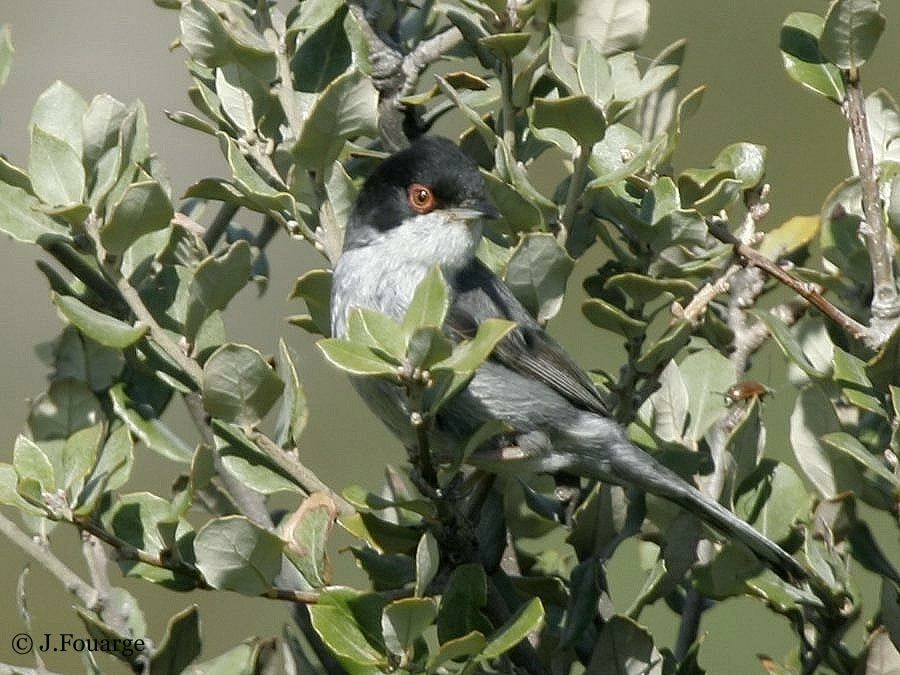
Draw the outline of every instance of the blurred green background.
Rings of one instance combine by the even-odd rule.
[[[820,0],[764,0],[720,3],[701,0],[652,0],[648,43],[641,53],[648,58],[679,37],[688,38],[687,58],[681,77],[682,93],[702,83],[709,86],[699,113],[689,121],[675,167],[706,166],[724,145],[742,139],[767,145],[772,212],[765,225],[770,227],[795,214],[816,213],[829,190],[848,173],[845,126],[839,110],[786,79],[777,46],[780,23],[791,10],[823,12],[827,4]],[[190,109],[182,53],[166,49],[177,32],[177,13],[159,9],[149,0],[0,0],[0,23],[11,24],[16,56],[10,80],[0,94],[0,150],[18,165],[27,165],[28,117],[35,98],[56,79],[64,80],[88,99],[104,91],[123,101],[142,98],[150,114],[152,148],[167,163],[176,194],[203,175],[228,175],[227,166],[210,138],[168,122],[163,110]],[[360,404],[346,382],[322,362],[310,337],[285,323],[283,316],[301,311],[299,304],[285,301],[296,275],[323,262],[307,245],[284,242],[271,248],[272,276],[268,294],[258,299],[249,286],[225,314],[230,337],[271,351],[282,334],[298,352],[312,415],[302,450],[305,462],[336,489],[356,482],[377,489],[385,462],[402,460],[402,450]],[[0,416],[0,460],[8,461],[15,436],[23,428],[28,399],[44,388],[46,369],[33,351],[33,345],[53,338],[62,325],[48,299],[46,283],[33,264],[38,250],[0,239],[0,333],[2,385]],[[153,638],[160,639],[167,616],[191,603],[200,603],[206,659],[247,637],[277,634],[288,613],[276,603],[233,595],[200,593],[181,595],[125,579],[121,583],[141,600]],[[705,615],[701,664],[711,673],[761,672],[755,653],[765,652],[781,660],[789,646],[786,626],[748,600],[727,601]],[[577,267],[563,313],[551,328],[585,366],[614,367],[617,347],[606,334],[588,328],[579,314],[582,278],[592,269],[590,254]],[[34,635],[64,632],[86,635],[70,606],[72,601],[56,581],[35,565],[27,579],[27,597]],[[14,634],[25,630],[13,602],[19,573],[27,561],[17,548],[0,541],[0,662],[34,667],[33,658],[14,655],[9,644]],[[900,6],[885,2],[888,26],[872,61],[865,67],[863,84],[868,92],[882,86],[899,94]],[[614,602],[624,608],[641,581],[635,573],[637,546],[629,543],[609,566]],[[177,467],[145,452],[138,458],[132,483],[166,493]],[[786,378],[763,365],[758,368],[758,379],[775,381],[777,394],[767,408],[773,438],[784,440],[792,393],[776,386]],[[672,646],[676,628],[668,609],[654,607],[643,615],[660,646]],[[73,566],[82,573],[76,535],[62,527],[53,536]],[[64,673],[82,670],[77,656],[47,655],[47,667]],[[345,553],[336,567],[338,581],[351,569]],[[888,554],[900,559],[895,531],[891,529]],[[176,412],[169,421],[189,434],[189,426]],[[100,657],[104,670],[120,672],[112,659]],[[569,339],[575,330],[582,340]]]

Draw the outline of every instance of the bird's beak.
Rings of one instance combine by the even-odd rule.
[[[500,213],[492,203],[486,199],[481,199],[477,200],[468,200],[462,203],[459,207],[452,209],[454,216],[463,220],[496,219],[500,217]]]

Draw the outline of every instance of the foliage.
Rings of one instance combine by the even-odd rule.
[[[875,0],[834,0],[824,16],[793,12],[781,27],[780,48],[788,75],[842,110],[848,120],[853,174],[826,197],[819,217],[798,216],[760,236],[755,229],[766,213],[765,148],[745,141],[726,146],[706,167],[672,170],[684,126],[704,92],[677,93],[684,43],[674,43],[642,69],[636,56],[647,28],[647,0],[383,3],[379,13],[333,0],[304,0],[284,15],[266,3],[240,0],[155,0],[177,13],[196,111],[170,113],[172,121],[206,135],[228,160],[230,178],[201,178],[175,200],[163,164],[151,150],[144,107],[100,95],[88,101],[62,82],[52,85],[34,104],[28,168],[0,160],[0,231],[49,253],[55,264],[40,263],[65,326],[49,350],[52,373],[47,391],[36,397],[9,461],[0,465],[0,502],[20,512],[24,529],[46,545],[56,523],[67,523],[105,546],[89,564],[102,566],[111,549],[123,573],[177,591],[198,588],[292,601],[302,618],[277,643],[252,639],[213,659],[201,654],[197,609],[179,611],[146,653],[116,653],[138,673],[264,671],[296,672],[699,672],[700,639],[688,616],[727,598],[746,594],[787,619],[797,635],[794,652],[762,663],[771,672],[886,672],[900,660],[899,575],[861,514],[860,502],[897,520],[900,491],[900,336],[893,257],[900,220],[900,114],[887,91],[862,96],[860,73],[886,23]],[[455,345],[441,332],[449,293],[437,269],[424,280],[402,324],[363,309],[351,315],[347,340],[328,337],[329,271],[308,270],[295,285],[309,312],[290,321],[319,335],[322,355],[345,373],[389,381],[407,392],[413,438],[409,464],[377,495],[355,486],[326,487],[301,463],[297,448],[308,417],[295,357],[283,341],[272,359],[253,346],[228,342],[222,318],[235,294],[253,281],[265,286],[267,246],[276,235],[301,240],[334,263],[360,181],[403,134],[421,134],[446,115],[462,126],[460,146],[478,161],[502,218],[490,225],[481,255],[542,323],[557,314],[573,264],[592,246],[604,247],[608,259],[585,283],[587,321],[624,342],[628,358],[618,373],[593,373],[634,440],[799,558],[810,577],[786,582],[670,505],[583,480],[565,493],[543,476],[494,477],[464,465],[503,426],[489,423],[451,457],[431,457],[427,446],[434,412],[461,388],[511,326],[488,321],[472,339]],[[795,464],[770,459],[760,407],[767,388],[746,379],[749,358],[771,339],[781,350],[799,392],[790,422]],[[88,633],[113,638],[146,638],[146,623],[133,598],[120,589],[96,589],[67,568],[53,573],[74,593]],[[611,605],[603,567],[622,538],[639,535],[648,565],[645,585],[626,608]],[[176,462],[178,477],[168,496],[144,492],[133,470],[140,446]],[[640,621],[642,610],[662,599],[685,617],[675,649],[657,647]],[[337,525],[354,540],[348,551],[372,581],[368,589],[349,588],[331,577],[332,531]],[[863,618],[854,564],[883,578],[881,607]],[[183,403],[198,427],[196,438],[180,438],[160,419],[169,405]],[[538,158],[557,163],[562,179],[550,195],[536,188],[531,171]],[[534,555],[525,542],[547,532],[565,532],[561,545]],[[10,522],[3,531],[43,563],[56,559],[49,547],[31,547]],[[283,515],[270,512],[265,499],[276,492],[294,495],[294,509]],[[13,49],[7,29],[0,36],[0,86],[9,72]],[[231,224],[239,208],[263,214],[257,232]],[[849,627],[864,620],[869,635],[863,646],[844,640]],[[451,57],[457,70],[436,76],[425,67]],[[204,227],[205,208],[219,209]]]

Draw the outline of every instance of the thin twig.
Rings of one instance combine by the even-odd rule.
[[[801,281],[779,266],[774,262],[754,249],[740,241],[724,228],[718,219],[712,219],[708,222],[710,234],[724,243],[732,245],[737,256],[748,264],[754,266],[793,290],[847,332],[851,336],[860,340],[867,336],[867,328],[847,315],[822,296],[817,286]]]
[[[4,515],[0,513],[0,532],[23,551],[37,562],[60,582],[66,590],[76,596],[81,604],[87,608],[93,610],[98,608],[99,595],[95,589],[54,555],[51,550],[37,543],[20,529]]]
[[[567,193],[563,212],[560,223],[561,225],[560,236],[567,237],[571,230],[579,205],[579,198],[583,194],[592,146],[579,145],[573,161],[574,165]],[[565,240],[559,243],[564,244]]]
[[[858,172],[862,188],[862,205],[865,218],[859,232],[864,236],[872,269],[873,287],[872,307],[873,329],[885,328],[889,331],[895,325],[900,314],[900,298],[897,291],[893,268],[893,241],[885,223],[870,135],[866,116],[864,95],[860,86],[857,68],[852,68],[843,72],[846,88],[846,95],[841,107],[848,120]]]
[[[355,508],[326,484],[312,471],[296,459],[293,454],[280,447],[265,434],[258,432],[252,438],[279,467],[288,473],[301,488],[309,494],[316,492],[322,492],[327,493],[335,504],[340,515],[350,515],[357,512]]]

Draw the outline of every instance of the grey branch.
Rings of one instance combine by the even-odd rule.
[[[418,79],[425,68],[462,40],[462,35],[454,26],[418,44],[412,52],[404,55],[388,36],[381,34],[374,28],[368,15],[363,0],[356,0],[350,3],[349,9],[360,26],[369,50],[372,67],[373,84],[379,93],[379,128],[381,137],[388,150],[394,151],[404,147],[408,141],[404,128],[405,106],[400,99],[414,92]]]

